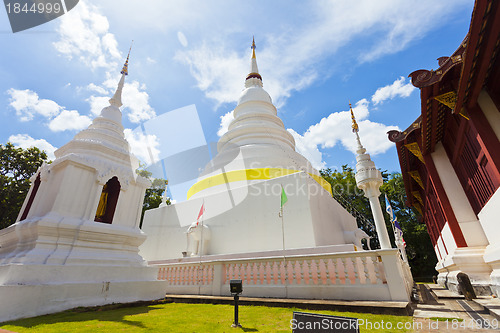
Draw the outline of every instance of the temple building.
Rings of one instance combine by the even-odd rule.
[[[122,124],[121,95],[128,69],[128,56],[116,92],[109,102],[88,128],[81,131],[70,141],[55,151],[55,160],[50,164],[43,164],[31,179],[32,185],[18,216],[16,223],[0,231],[0,322],[4,321],[56,312],[80,306],[92,306],[112,303],[159,299],[165,295],[165,282],[157,280],[156,268],[148,266],[146,261],[138,254],[138,247],[147,237],[139,228],[139,224],[145,191],[151,184],[149,180],[137,175],[135,171],[139,165],[125,138]]]
[[[141,247],[141,253],[150,260],[182,257],[182,252],[198,255],[188,250],[186,227],[196,221],[197,214],[203,205],[203,223],[207,232],[204,243],[205,254],[215,255],[274,250],[286,248],[299,248],[335,245],[344,245],[353,251],[356,246],[361,247],[361,242],[353,237],[358,229],[355,219],[331,196],[331,187],[302,155],[296,152],[294,138],[285,128],[269,95],[263,88],[263,80],[258,70],[254,44],[253,42],[250,71],[244,82],[244,89],[233,112],[234,118],[227,132],[220,138],[217,148],[218,152],[201,173],[196,183],[188,190],[188,201],[147,211],[142,228],[150,236]],[[285,227],[283,231],[279,214],[282,190],[287,196],[288,204],[284,214]]]
[[[263,88],[263,80],[259,73],[253,42],[250,72],[247,77],[228,131],[218,142],[218,153],[206,166],[188,193],[188,200],[170,205],[163,204],[146,212],[142,231],[139,226],[145,191],[152,183],[136,173],[139,164],[125,138],[120,108],[122,91],[128,70],[128,56],[115,94],[92,124],[55,152],[55,160],[50,164],[43,164],[31,179],[32,185],[15,223],[0,232],[0,322],[55,312],[76,307],[159,299],[169,294],[230,295],[229,283],[233,279],[242,279],[246,296],[291,298],[396,301],[406,310],[412,292],[413,282],[409,266],[401,260],[398,250],[391,248],[383,220],[377,222],[384,234],[383,249],[364,251],[360,239],[369,237],[357,226],[355,219],[332,197],[330,186],[303,156],[296,152],[294,139],[285,128],[269,95]],[[373,203],[377,202],[381,177],[357,136],[359,145],[356,181]]]
[[[500,84],[500,3],[495,0],[476,0],[468,34],[451,56],[438,58],[438,68],[434,70],[419,70],[410,74],[413,85],[421,90],[421,115],[404,131],[389,131],[389,139],[396,144],[408,200],[407,204],[413,207],[420,213],[427,228],[438,259],[436,269],[439,273],[438,282],[457,292],[457,274],[461,272],[468,274],[477,294],[500,294],[500,233],[499,229],[500,201]]]
[[[234,119],[229,126],[228,132],[221,137],[217,147],[218,153],[202,170],[196,182],[188,192],[188,200],[146,211],[142,228],[149,236],[140,248],[140,253],[150,264],[158,267],[158,278],[167,282],[166,294],[188,294],[222,296],[230,295],[229,283],[231,279],[242,279],[245,296],[318,299],[398,301],[405,305],[409,302],[413,284],[409,266],[401,260],[398,250],[391,248],[378,199],[381,176],[363,147],[358,150],[357,181],[371,200],[377,203],[382,229],[385,234],[382,250],[363,251],[360,239],[369,237],[357,225],[356,221],[332,196],[331,187],[305,157],[295,151],[294,138],[285,128],[269,95],[263,88],[263,78],[259,71],[253,42],[250,70],[244,81],[244,87],[233,113]]]

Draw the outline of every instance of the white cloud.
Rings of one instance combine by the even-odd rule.
[[[32,147],[36,147],[46,152],[49,159],[54,160],[55,159],[54,152],[57,149],[45,140],[43,139],[35,139],[27,134],[19,134],[15,135],[11,135],[7,140],[18,147],[25,149]]]
[[[390,85],[385,86],[377,89],[372,98],[372,102],[376,105],[388,99],[392,99],[396,97],[408,97],[416,88],[409,82],[405,84],[405,78],[401,76],[400,78],[396,80]]]
[[[318,170],[325,168],[326,164],[322,159],[323,158],[322,153],[318,148],[318,145],[313,142],[308,140],[301,135],[296,132],[292,129],[286,129],[291,133],[295,140],[296,151],[303,155],[310,163],[311,161],[312,166]]]
[[[109,105],[109,101],[110,97],[102,96],[91,96],[87,99],[87,103],[88,101],[90,105],[90,110],[93,115],[99,115],[102,109],[107,106]]]
[[[52,131],[56,132],[70,130],[81,130],[87,127],[91,124],[91,120],[89,117],[80,115],[77,110],[63,110],[59,115],[50,121],[48,126]]]
[[[119,67],[118,61],[121,56],[115,36],[109,32],[109,23],[107,18],[101,14],[96,6],[85,2],[80,2],[78,6],[69,13],[61,18],[61,22],[58,29],[59,40],[53,44],[57,51],[71,59],[76,56],[80,61],[93,69],[104,67],[106,78],[102,84],[89,83],[85,88],[95,94],[87,98],[92,114],[98,115],[104,106],[109,105],[108,101],[114,92],[120,77],[111,73]],[[122,99],[125,111],[128,111],[129,120],[136,123],[153,118],[156,114],[154,110],[149,104],[149,96],[144,85],[140,85],[137,81],[126,82],[123,90]],[[148,57],[148,62],[155,61]]]
[[[453,14],[469,4],[469,0],[443,1],[425,0],[414,2],[395,0],[366,0],[352,1],[327,0],[304,4],[299,2],[291,4],[286,16],[276,12],[276,8],[271,5],[263,7],[258,19],[263,32],[257,40],[257,58],[265,86],[278,107],[282,106],[293,91],[300,91],[319,79],[324,79],[336,72],[335,65],[341,66],[346,57],[337,55],[341,48],[354,41],[362,40],[362,43],[353,43],[353,47],[347,54],[359,54],[358,59],[353,61],[360,63],[377,59],[385,55],[399,52],[437,27],[444,24]],[[249,15],[245,10],[231,12],[232,20],[224,19],[232,5],[220,5],[218,12],[207,14],[214,25],[197,23],[213,30],[210,38],[197,43],[191,40],[191,49],[178,51],[175,56],[177,60],[189,66],[192,76],[196,79],[198,87],[210,98],[216,101],[218,105],[236,101],[243,86],[243,80],[248,73],[250,50],[241,48],[235,49],[232,39],[243,31],[253,31],[256,24],[254,20],[239,19],[239,15]],[[221,24],[226,25],[225,29],[214,30]],[[279,29],[275,23],[279,19]]]
[[[88,116],[82,116],[75,110],[67,110],[62,106],[59,105],[54,101],[46,99],[40,99],[37,93],[28,89],[24,90],[18,90],[11,88],[6,92],[11,96],[10,101],[10,105],[15,109],[20,121],[32,121],[35,115],[40,115],[44,117],[48,120],[48,125],[49,129],[55,132],[70,130],[80,130],[86,127],[90,124],[91,120]]]
[[[102,95],[105,95],[109,93],[106,89],[93,83],[89,83],[86,88],[90,91],[95,92]]]
[[[204,43],[200,48],[187,51],[178,51],[175,56],[175,59],[185,64],[189,65],[191,73],[197,81],[197,85],[200,90],[204,91],[206,96],[216,101],[220,104],[224,103],[228,103],[236,101],[242,89],[246,72],[242,69],[248,66],[249,60],[246,61],[233,51],[229,51],[223,48],[210,46]]]
[[[149,104],[149,94],[144,90],[146,89],[145,85],[140,85],[138,81],[133,81],[130,83],[125,83],[123,90],[122,99],[124,106],[125,110],[129,111],[127,115],[130,121],[134,123],[137,123],[154,118],[156,114],[153,108]]]
[[[351,129],[351,118],[350,111],[341,111],[332,113],[328,116],[321,119],[317,124],[311,125],[303,135],[301,135],[292,130],[288,130],[295,137],[297,151],[309,159],[315,168],[321,168],[326,165],[322,160],[322,154],[318,147],[325,148],[331,148],[338,144],[340,144],[349,151],[355,153],[357,148],[355,137]],[[369,115],[369,102],[365,99],[358,101],[353,109],[360,128],[359,134],[363,145],[371,155],[376,155],[385,152],[394,145],[387,138],[387,131],[394,129],[400,129],[396,126],[389,126],[379,123],[373,122],[367,119]]]
[[[123,106],[122,110],[128,117],[131,122],[137,123],[154,118],[156,113],[149,103],[149,95],[146,91],[146,86],[135,80],[129,83],[126,80],[122,92],[122,100]],[[107,71],[106,76],[106,80],[99,85],[92,83],[88,84],[86,88],[102,96],[91,95],[86,100],[90,105],[91,114],[99,115],[102,109],[109,105],[109,100],[116,90],[118,83],[120,79],[120,75],[114,75]]]
[[[33,119],[36,114],[46,117],[52,117],[58,114],[62,108],[55,101],[44,99],[40,99],[37,93],[28,89],[24,90],[18,90],[12,88],[6,91],[10,96],[10,106],[14,108],[20,121],[28,121]]]
[[[183,47],[187,47],[188,46],[188,42],[186,36],[180,31],[177,32],[177,37],[179,41]]]
[[[152,164],[159,160],[160,153],[159,146],[159,139],[153,134],[144,135],[141,131],[133,131],[130,129],[125,129],[124,132],[125,137],[128,142],[130,146],[131,152],[140,160],[144,163],[148,164]]]
[[[121,56],[117,46],[117,42],[113,34],[109,33],[109,23],[106,17],[99,13],[97,7],[86,2],[81,1],[75,8],[65,15],[60,18],[60,24],[57,30],[59,36],[59,40],[53,44],[57,51],[71,59],[76,56],[80,61],[94,69],[99,67],[110,68],[117,66],[117,61]]]
[[[220,127],[218,131],[217,130],[217,135],[220,137],[224,135],[228,130],[228,128],[231,122],[234,120],[233,111],[230,111],[225,114],[226,115],[220,116],[221,123],[220,121]]]
[[[186,51],[182,50],[177,52],[175,56],[176,60],[189,66],[191,73],[196,80],[198,88],[204,92],[207,97],[214,100],[219,104],[236,102],[244,86],[245,77],[250,71],[250,52],[239,54],[223,45],[219,44],[210,45],[203,43],[200,47]],[[273,52],[283,53],[273,48],[262,52],[258,52],[259,73],[266,73],[263,77],[264,87],[270,95],[279,109],[294,90],[298,91],[308,86],[317,78],[318,74],[313,69],[305,69],[295,61],[289,61],[285,55],[281,60]],[[296,69],[301,67],[302,71]]]

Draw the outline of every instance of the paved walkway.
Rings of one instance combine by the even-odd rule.
[[[472,301],[466,301],[462,295],[457,295],[442,287],[434,284],[428,284],[426,285],[419,285],[422,300],[426,304],[417,304],[414,311],[414,326],[415,332],[454,332],[458,333],[467,332],[493,332],[500,329],[500,318],[498,315],[500,308],[500,300],[490,297],[481,297]]]

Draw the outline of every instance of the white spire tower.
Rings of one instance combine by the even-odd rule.
[[[321,246],[340,245],[351,251],[362,245],[353,237],[358,229],[354,218],[337,202],[333,199],[331,186],[302,154],[296,152],[294,138],[278,116],[270,96],[263,87],[263,81],[257,65],[255,43],[252,42],[249,65],[249,73],[245,76],[244,86],[233,112],[234,118],[228,127],[228,131],[218,140],[217,155],[205,166],[196,183],[192,185],[187,194],[187,201],[150,211],[145,216],[143,227],[149,236],[141,251],[148,260],[165,257],[176,258],[187,246],[179,241],[186,239],[185,230],[178,226],[188,227],[193,221],[178,212],[173,215],[157,214],[163,209],[167,211],[187,212],[198,211],[200,206],[210,207],[203,225],[213,227],[210,242],[206,249],[208,255],[283,250],[283,234],[288,249]],[[282,189],[286,192],[288,200],[286,224],[284,234],[280,223],[276,223]],[[245,241],[234,235],[244,235]],[[175,235],[172,230],[179,230]]]
[[[157,269],[149,266],[139,252],[139,247],[147,237],[139,227],[144,195],[151,182],[135,173],[138,162],[131,152],[122,127],[121,95],[128,66],[128,56],[117,89],[109,103],[87,128],[76,134],[74,138],[54,152],[56,159],[50,164],[44,164],[32,178],[33,183],[23,205],[16,223],[0,231],[0,322],[8,320],[60,311],[77,306],[91,306],[112,303],[158,299],[165,295],[164,283],[157,280]],[[35,294],[36,302],[32,301]]]
[[[355,177],[358,188],[362,189],[365,195],[369,200],[381,249],[388,249],[392,248],[386,226],[379,200],[380,193],[379,189],[383,182],[381,172],[375,167],[375,163],[371,160],[370,155],[366,153],[366,149],[362,145],[358,134],[359,128],[354,115],[351,104],[349,103],[352,121],[352,127],[353,131],[356,135],[357,145],[356,158],[357,162],[356,167],[356,173]]]

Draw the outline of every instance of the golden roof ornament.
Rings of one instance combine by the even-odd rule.
[[[349,101],[350,113],[351,111],[352,125],[352,129],[354,133],[355,133],[359,132],[359,128],[354,115],[351,103]]]
[[[128,75],[128,64],[131,48],[133,44],[133,39],[130,47],[126,60],[122,69],[120,73],[126,75]]]
[[[251,48],[253,50],[252,53],[252,59],[256,59],[256,56],[255,51],[256,47],[254,37],[253,35],[253,40]]]

